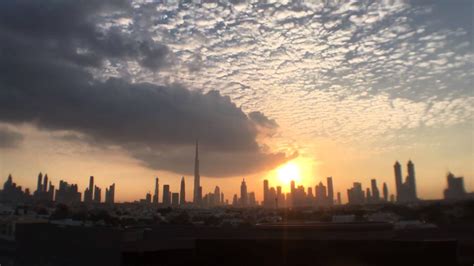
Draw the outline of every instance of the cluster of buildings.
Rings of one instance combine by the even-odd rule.
[[[0,194],[0,200],[8,202],[25,202],[29,201],[42,202],[54,202],[68,204],[84,203],[89,204],[115,204],[115,184],[110,185],[105,191],[105,198],[103,202],[101,188],[95,185],[93,175],[89,180],[89,186],[85,189],[83,199],[76,184],[70,184],[65,181],[61,180],[57,190],[48,179],[48,174],[38,173],[37,188],[32,195],[28,188],[23,191],[21,186],[17,186],[13,181],[12,176],[9,175]],[[326,184],[320,183],[313,187],[296,186],[295,182],[291,180],[291,189],[289,193],[282,193],[282,186],[270,187],[268,179],[263,181],[263,199],[260,205],[266,208],[309,207],[325,207],[342,203],[340,191],[335,194],[332,177],[327,177]],[[229,205],[229,201],[224,199],[224,194],[217,185],[213,191],[203,195],[203,189],[200,183],[198,142],[196,144],[194,167],[193,202],[186,202],[185,178],[182,176],[179,192],[171,191],[170,185],[164,184],[162,190],[162,197],[160,202],[159,178],[155,177],[155,186],[153,196],[149,191],[140,202],[145,205],[165,207],[187,207],[206,208]],[[372,179],[370,186],[364,190],[361,182],[354,182],[352,187],[347,190],[348,204],[356,205],[365,204],[374,204],[386,202],[409,203],[418,201],[415,177],[415,165],[410,159],[407,164],[407,175],[403,181],[402,176],[402,168],[398,160],[394,165],[396,195],[393,194],[389,196],[387,184],[383,182],[382,191],[378,188],[376,179]],[[463,177],[456,177],[451,173],[447,175],[448,186],[443,193],[446,200],[457,200],[466,198],[467,194],[464,188]],[[235,194],[232,199],[231,206],[244,208],[258,206],[255,192],[248,192],[245,179],[241,182],[240,195]]]
[[[321,182],[314,187],[314,193],[312,187],[305,188],[305,187],[301,185],[297,187],[294,181],[291,181],[290,189],[290,193],[282,193],[282,186],[273,187],[269,187],[269,181],[264,179],[263,188],[263,199],[262,206],[269,208],[292,207],[325,206],[331,206],[335,204],[341,204],[341,197],[340,193],[337,193],[337,201],[335,201],[333,183],[332,177],[327,177],[327,187]]]

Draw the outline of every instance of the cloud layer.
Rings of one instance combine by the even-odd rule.
[[[0,2],[0,121],[13,123],[30,122],[49,130],[71,130],[90,142],[105,145],[118,145],[150,167],[185,173],[192,172],[192,144],[197,137],[203,143],[203,159],[213,163],[203,166],[204,174],[220,176],[244,174],[270,168],[291,158],[264,145],[263,138],[278,138],[280,147],[291,147],[295,139],[299,147],[307,145],[307,140],[321,139],[343,144],[374,141],[378,146],[371,149],[383,149],[401,132],[418,132],[418,128],[447,128],[472,123],[474,108],[472,85],[474,81],[472,34],[472,1],[460,1],[455,5],[445,5],[442,0],[428,3],[401,1],[328,1],[303,3],[299,1],[194,1],[190,2],[120,1],[21,1]]]
[[[248,116],[227,97],[223,96],[217,91],[191,91],[179,85],[168,84],[158,85],[147,83],[133,82],[122,77],[111,77],[95,75],[104,67],[105,62],[133,62],[144,69],[155,72],[171,66],[173,56],[167,46],[154,41],[149,36],[136,34],[116,26],[107,27],[107,21],[121,20],[131,10],[127,5],[116,1],[92,1],[88,2],[66,1],[57,2],[15,1],[4,1],[0,7],[0,36],[3,41],[0,45],[2,52],[0,59],[0,121],[12,123],[32,123],[41,128],[49,130],[69,130],[85,136],[81,138],[95,144],[120,146],[148,166],[153,168],[188,174],[192,173],[193,144],[197,138],[206,152],[201,156],[212,163],[202,169],[202,174],[210,176],[228,176],[246,174],[271,168],[289,159],[282,153],[272,153],[260,146],[256,139],[261,133],[276,129],[277,124],[260,112],[254,112]],[[10,144],[14,141],[11,134],[3,134]]]

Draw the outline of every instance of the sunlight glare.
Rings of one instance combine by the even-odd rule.
[[[277,176],[279,180],[283,185],[288,186],[289,186],[292,180],[293,180],[297,183],[301,182],[300,170],[299,166],[293,162],[289,162],[282,166],[277,169]]]

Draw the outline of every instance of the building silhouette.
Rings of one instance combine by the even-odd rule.
[[[394,166],[395,180],[396,185],[397,201],[399,203],[403,203],[414,202],[418,200],[416,190],[415,172],[415,168],[413,163],[410,159],[407,164],[408,174],[404,183],[402,180],[402,171],[400,163],[397,160]]]
[[[455,200],[464,199],[466,196],[466,192],[464,186],[464,182],[463,177],[455,177],[453,173],[449,172],[447,175],[447,187],[444,191],[444,198],[447,200]]]
[[[115,183],[108,187],[107,189],[106,187],[105,194],[105,203],[108,204],[114,204],[115,194]]]
[[[6,181],[3,186],[3,189],[0,194],[0,199],[4,202],[18,203],[23,202],[29,201],[31,197],[29,189],[25,189],[24,193],[21,186],[17,186],[17,184],[13,182],[13,178],[11,174],[10,173]]]
[[[266,178],[263,182],[263,206],[268,207],[269,207],[270,204],[268,195],[269,193],[269,183],[267,179]]]
[[[49,202],[54,200],[54,187],[50,181],[48,184],[48,176],[46,173],[43,178],[41,171],[38,176],[37,187],[36,191],[34,193],[34,199],[37,201]]]
[[[327,193],[327,189],[321,181],[320,182],[315,188],[316,194],[316,205],[319,206],[326,206],[328,201]]]
[[[92,176],[90,176],[89,185],[89,187],[85,189],[84,194],[84,203],[89,203],[89,204],[93,202],[94,195],[92,194],[95,192],[94,189],[94,177]]]
[[[248,195],[247,188],[246,184],[245,179],[243,179],[241,184],[240,191],[240,206],[245,207],[248,205]]]
[[[180,189],[180,194],[179,192],[180,198],[179,205],[184,205],[186,203],[185,196],[185,182],[184,175],[181,180]]]
[[[163,201],[162,199],[163,206],[168,207],[171,205],[171,197],[170,186],[168,185],[164,185],[163,188]]]
[[[327,198],[327,205],[332,206],[334,202],[334,197],[333,182],[332,177],[327,177],[327,187],[328,191]]]
[[[179,193],[171,193],[171,205],[174,207],[178,207],[180,203],[179,201],[180,197],[179,199]]]
[[[358,182],[354,182],[353,185],[353,187],[347,190],[348,198],[348,203],[351,204],[364,204],[365,200],[365,197],[364,192],[362,189],[362,184]]]
[[[95,186],[94,191],[94,197],[93,202],[96,203],[101,203],[101,188],[97,186]]]
[[[367,201],[370,203],[376,203],[380,202],[380,194],[379,190],[377,186],[377,182],[376,179],[371,179],[371,195],[370,199],[368,196]]]
[[[257,205],[256,196],[255,197],[255,192],[249,192],[248,195],[248,206],[253,207]]]
[[[194,171],[194,188],[193,199],[193,203],[195,206],[199,206],[201,202],[202,196],[202,189],[200,185],[200,181],[199,164],[199,155],[198,144],[198,140],[196,140],[195,152]]]
[[[155,186],[153,198],[153,204],[156,205],[159,203],[159,181],[158,177],[155,177]]]
[[[383,186],[383,199],[386,203],[388,200],[388,196],[389,196],[387,184],[384,181]]]
[[[222,204],[221,200],[221,196],[220,187],[218,186],[216,186],[214,190],[214,198],[213,196],[214,201],[214,203],[213,201],[214,206],[217,206]]]
[[[66,181],[60,180],[59,187],[57,191],[56,189],[56,202],[68,205],[80,203],[81,201],[81,194],[78,190],[78,188],[77,184],[68,184]]]

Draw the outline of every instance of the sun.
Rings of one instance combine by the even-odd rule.
[[[296,163],[290,162],[279,167],[276,172],[277,172],[277,177],[281,183],[287,186],[291,183],[292,180],[298,183],[301,181],[300,170],[299,166]]]

